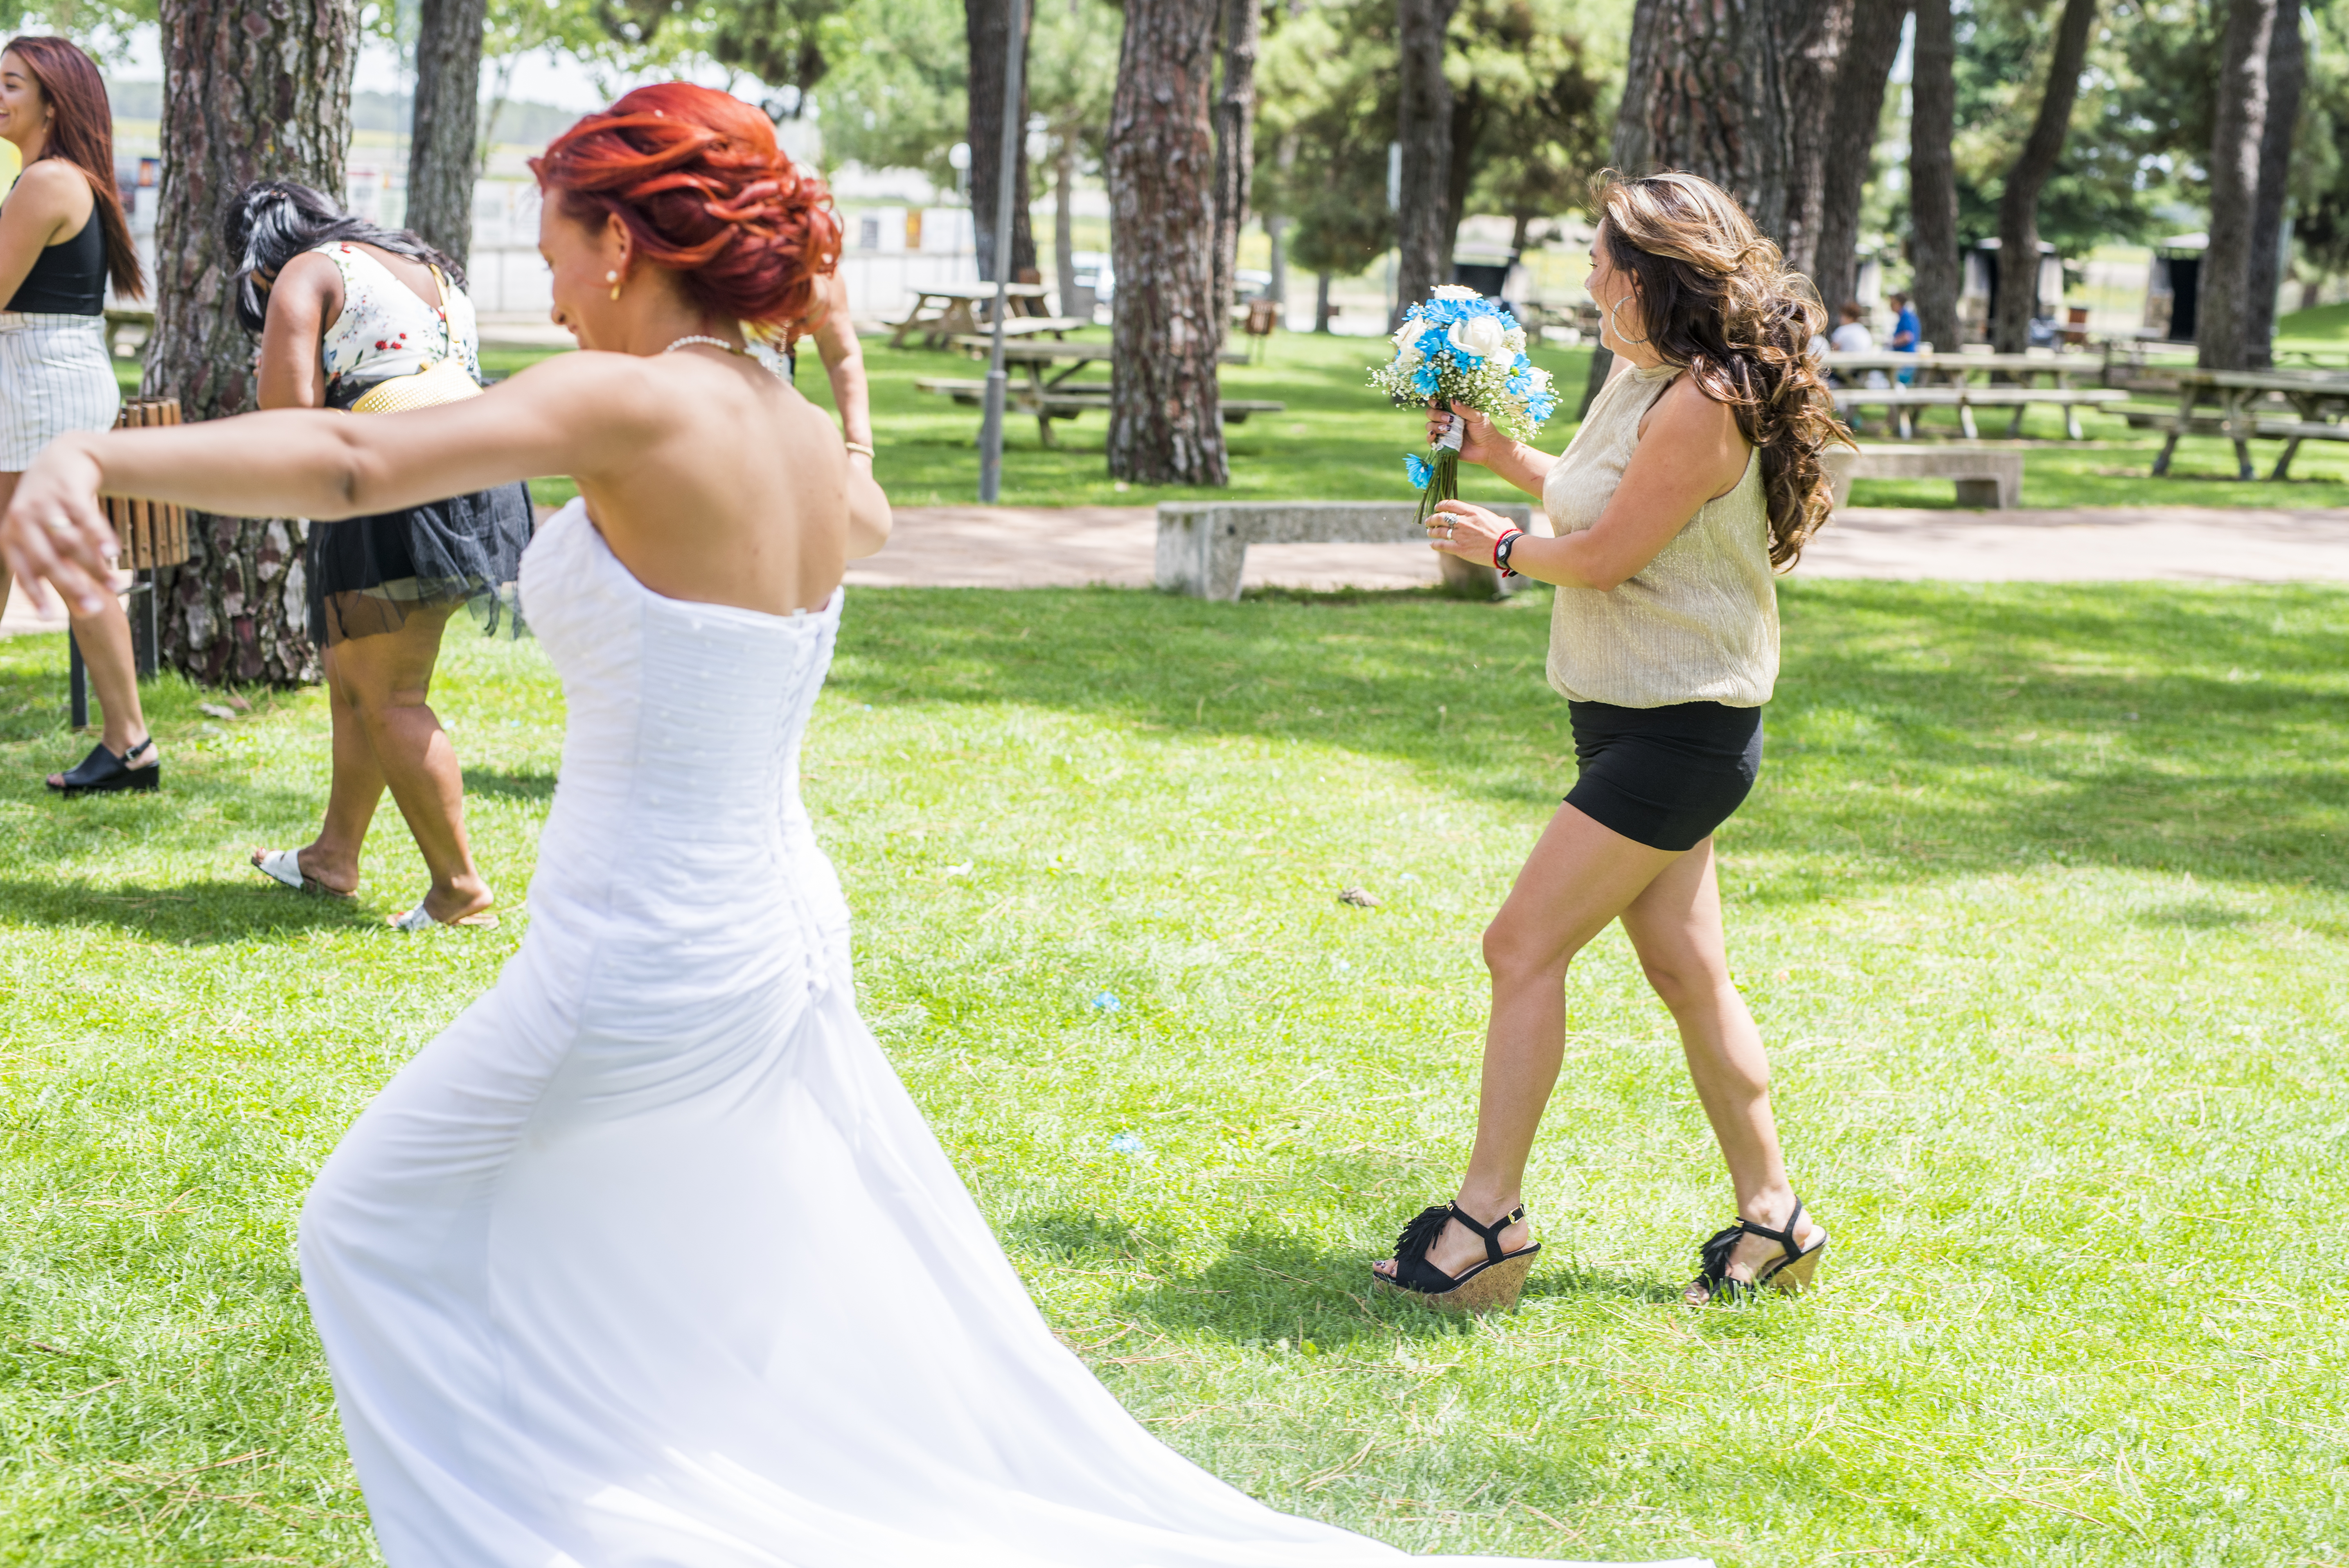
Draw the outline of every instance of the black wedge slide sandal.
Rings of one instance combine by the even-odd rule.
[[[68,798],[85,794],[123,791],[151,791],[160,789],[160,759],[143,767],[132,766],[135,759],[154,748],[151,735],[118,756],[100,742],[75,769],[47,779],[48,788]]]
[[[1539,1243],[1505,1253],[1498,1238],[1509,1226],[1526,1220],[1527,1212],[1522,1203],[1489,1225],[1478,1222],[1454,1203],[1426,1208],[1402,1229],[1397,1239],[1393,1277],[1373,1273],[1374,1284],[1442,1311],[1477,1313],[1514,1309],[1535,1256],[1542,1250]],[[1445,1274],[1426,1260],[1448,1222],[1454,1220],[1483,1239],[1487,1257],[1454,1276]]]
[[[1710,1238],[1702,1246],[1701,1272],[1683,1295],[1689,1305],[1702,1305],[1723,1299],[1739,1300],[1767,1285],[1788,1295],[1797,1294],[1811,1283],[1829,1239],[1823,1228],[1811,1246],[1803,1249],[1796,1239],[1805,1206],[1798,1196],[1785,1229],[1775,1229],[1742,1217]],[[1763,1266],[1750,1282],[1734,1279],[1726,1274],[1738,1242],[1748,1233],[1780,1243],[1780,1254]]]

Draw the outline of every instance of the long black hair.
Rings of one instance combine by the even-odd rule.
[[[257,281],[257,274],[267,274],[273,281],[294,258],[321,245],[337,241],[367,244],[411,260],[440,268],[452,288],[464,286],[463,272],[453,260],[410,232],[389,230],[352,215],[322,192],[291,181],[263,181],[244,188],[227,211],[223,251],[240,258],[235,305],[240,322],[250,332],[260,335],[265,328],[267,300]]]

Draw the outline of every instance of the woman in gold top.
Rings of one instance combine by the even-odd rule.
[[[1564,454],[1554,456],[1506,438],[1481,414],[1433,410],[1432,438],[1462,422],[1462,455],[1542,500],[1557,536],[1526,535],[1488,510],[1449,500],[1428,521],[1433,548],[1556,585],[1548,679],[1569,704],[1580,777],[1531,854],[1483,942],[1493,985],[1476,1142],[1455,1202],[1426,1209],[1404,1229],[1378,1281],[1441,1306],[1475,1311],[1513,1304],[1535,1253],[1520,1185],[1543,1109],[1562,1063],[1565,972],[1577,953],[1619,918],[1680,1031],[1690,1072],[1733,1181],[1738,1219],[1707,1242],[1685,1298],[1694,1305],[1768,1284],[1793,1291],[1810,1280],[1827,1240],[1793,1191],[1779,1151],[1760,1034],[1728,974],[1712,837],[1754,785],[1779,650],[1773,571],[1791,565],[1831,506],[1822,449],[1842,438],[1828,391],[1803,351],[1824,317],[1813,294],[1725,192],[1696,176],[1672,173],[1605,184],[1588,290],[1607,315],[1601,340],[1617,356],[1613,374]]]

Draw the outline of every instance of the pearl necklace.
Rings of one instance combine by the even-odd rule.
[[[675,340],[661,351],[664,355],[689,346],[705,345],[716,347],[730,353],[747,356],[747,350],[737,347],[722,339],[709,335],[689,335]]]

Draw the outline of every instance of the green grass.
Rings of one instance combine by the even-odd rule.
[[[1366,1297],[1363,1271],[1406,1215],[1448,1188],[1467,1150],[1481,1013],[1476,934],[1572,772],[1563,706],[1540,686],[1544,603],[1265,594],[1220,607],[1134,593],[858,592],[810,744],[809,796],[856,908],[863,1006],[1052,1322],[1154,1432],[1257,1496],[1415,1548],[1603,1557],[1705,1552],[1727,1564],[2338,1564],[2349,1552],[2344,1016],[2349,1016],[2349,593],[2320,588],[1934,586],[1795,581],[1785,593],[1787,657],[1760,789],[1722,836],[1733,965],[1771,1043],[1792,1170],[1837,1243],[1814,1296],[1692,1315],[1673,1295],[1730,1200],[1661,1010],[1613,934],[1577,965],[1568,1057],[1528,1191],[1550,1248],[1517,1315],[1464,1326]],[[249,717],[211,718],[171,680],[151,694],[171,785],[160,799],[51,802],[35,777],[81,749],[62,732],[58,641],[0,644],[0,1563],[137,1565],[373,1561],[289,1253],[303,1186],[367,1095],[491,980],[522,931],[396,940],[374,923],[419,892],[422,870],[388,811],[356,909],[272,892],[237,863],[247,846],[297,841],[323,799],[326,747],[320,697],[255,694]],[[537,648],[455,641],[440,699],[468,766],[475,840],[509,906],[524,896],[557,757],[561,699]]]

